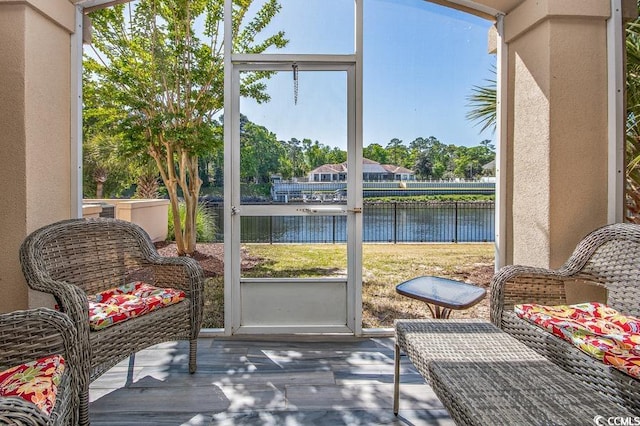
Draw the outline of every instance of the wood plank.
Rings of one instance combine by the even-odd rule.
[[[92,424],[120,426],[139,425],[181,425],[328,424],[332,425],[375,424],[450,425],[454,424],[431,390],[405,356],[401,361],[400,416],[396,418],[392,413],[393,377],[393,338],[360,339],[351,337],[316,341],[308,337],[265,339],[263,335],[259,340],[220,339],[200,338],[198,348],[198,371],[194,374],[188,374],[188,344],[184,342],[167,342],[142,351],[117,365],[90,385],[90,412]]]
[[[289,409],[303,410],[328,408],[337,409],[374,409],[385,408],[392,409],[393,384],[360,384],[352,386],[342,385],[286,385],[286,396]],[[400,408],[429,410],[434,409],[443,409],[444,407],[430,387],[425,385],[407,384],[400,387]]]

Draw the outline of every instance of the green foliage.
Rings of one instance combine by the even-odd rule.
[[[200,175],[200,157],[221,149],[220,127],[214,116],[223,109],[224,91],[222,19],[224,0],[141,0],[137,2],[103,9],[92,13],[94,55],[85,56],[85,92],[93,104],[100,105],[94,116],[111,124],[106,129],[123,134],[123,147],[128,157],[151,157],[155,162],[170,199],[172,210],[177,209],[179,193],[184,199],[187,212],[176,239],[179,255],[195,251],[195,211],[202,182]],[[283,47],[288,43],[282,31],[264,35],[269,24],[281,8],[277,0],[269,0],[263,3],[252,17],[246,15],[254,1],[243,0],[233,2],[234,52],[261,53],[270,47]],[[261,72],[244,72],[240,85],[241,95],[263,103],[269,100],[264,80],[272,74]]]
[[[317,141],[313,142],[309,139],[303,139],[302,142],[303,149],[305,153],[305,157],[309,170],[312,170],[322,165],[327,164],[332,164],[331,159],[329,155],[331,151],[331,147],[322,144]]]
[[[373,161],[375,161],[381,164],[387,164],[389,163],[387,150],[378,143],[373,143],[363,148],[363,157],[367,158]]]
[[[196,242],[209,242],[214,241],[216,230],[215,218],[213,214],[209,212],[204,204],[199,203],[196,210]],[[173,211],[169,208],[168,231],[167,241],[175,241],[175,232],[173,216]],[[181,219],[181,223],[184,223],[184,219],[186,215],[186,207],[185,203],[179,203],[179,212]]]
[[[495,77],[485,80],[487,85],[481,86],[472,86],[471,93],[468,97],[469,105],[470,109],[466,116],[468,120],[473,121],[482,126],[480,132],[490,128],[495,133],[497,118],[497,100],[496,69],[492,67],[491,71]]]
[[[403,141],[396,138],[392,138],[386,147],[386,157],[388,158],[389,164],[410,168],[413,166],[413,162],[408,147],[403,144]]]
[[[627,220],[636,223],[640,223],[640,18],[627,25],[626,36],[627,71],[626,76],[627,100],[626,155],[627,161],[626,172]]]
[[[103,102],[93,85],[86,85],[83,89],[83,197],[109,198],[122,196],[127,189],[135,182],[138,171],[138,157],[125,155],[126,136],[118,129],[118,123],[122,116],[121,111]],[[85,69],[85,80],[89,77]]]
[[[241,183],[241,191],[242,197],[266,198],[270,200],[270,196],[271,184],[261,184]]]
[[[83,142],[83,196],[87,198],[113,198],[121,196],[135,181],[136,170],[133,162],[128,162],[119,153],[119,147],[121,140],[118,135],[111,137],[105,133],[86,133]]]
[[[295,138],[283,143],[285,148],[285,158],[282,159],[281,164],[281,171],[283,178],[288,179],[292,177],[301,177],[306,175],[310,169],[309,168],[305,161],[305,156],[301,142]]]
[[[312,170],[324,164],[339,164],[345,162],[347,158],[346,151],[306,138],[301,140],[293,138],[288,141],[278,141],[276,135],[263,126],[253,123],[245,116],[241,116],[240,123],[241,147],[241,183],[261,185],[268,183],[271,175],[279,175],[286,180],[294,177],[303,178]],[[473,179],[488,174],[482,167],[495,159],[495,149],[488,139],[483,141],[477,146],[471,147],[442,144],[434,135],[427,138],[418,137],[407,146],[401,140],[394,138],[385,147],[376,143],[363,147],[363,157],[380,163],[402,166],[414,171],[419,179],[431,180],[462,178]],[[208,161],[217,165],[209,173],[221,177],[212,179],[217,183],[222,181],[222,158],[211,156]]]
[[[241,181],[246,182],[252,182],[258,184],[270,182],[270,175],[278,172],[281,160],[286,157],[285,147],[277,141],[275,134],[267,130],[266,128],[247,121],[241,128],[240,147],[240,175]]]

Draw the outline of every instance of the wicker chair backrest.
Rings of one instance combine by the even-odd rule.
[[[125,283],[134,274],[143,269],[149,256],[154,252],[153,246],[147,234],[138,226],[128,222],[112,219],[101,218],[97,219],[78,219],[59,222],[44,227],[31,234],[24,243],[21,255],[29,267],[36,269],[39,274],[43,274],[54,281],[64,281],[78,286],[88,294],[93,294]]]
[[[640,316],[640,225],[630,224],[615,224],[606,226],[596,230],[584,238],[579,244],[571,257],[563,268],[575,271],[592,278],[593,282],[603,286],[608,290],[607,303],[616,309],[628,315]]]

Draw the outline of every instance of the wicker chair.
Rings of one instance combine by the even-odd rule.
[[[519,339],[597,390],[640,416],[640,381],[629,376],[587,355],[569,343],[517,317],[512,309],[516,303],[537,303],[549,305],[566,304],[565,283],[593,284],[607,288],[607,304],[627,315],[640,316],[640,225],[624,224],[613,224],[595,230],[582,240],[566,263],[558,271],[522,266],[508,266],[503,268],[494,276],[491,286],[491,319],[494,324]]]
[[[83,389],[80,395],[80,415],[88,420],[88,387],[90,383],[117,363],[140,350],[161,342],[175,340],[190,340],[189,370],[192,374],[196,369],[196,344],[202,321],[203,295],[203,272],[196,260],[186,257],[160,257],[147,233],[138,226],[129,222],[105,218],[66,220],[51,224],[35,231],[26,238],[20,249],[20,258],[24,274],[31,289],[53,294],[61,311],[66,312],[76,325],[82,341],[88,342],[81,355],[90,367],[89,380],[82,384]],[[158,287],[169,287],[182,290],[186,293],[186,298],[180,302],[113,325],[98,331],[90,330],[88,318],[88,296],[136,280],[141,280]]]
[[[37,425],[74,425],[81,424],[78,411],[81,376],[88,376],[88,369],[82,370],[79,350],[80,346],[77,332],[68,316],[47,308],[38,308],[33,310],[18,311],[0,315],[0,365],[2,369],[18,365],[54,354],[62,355],[65,360],[65,369],[60,382],[56,396],[56,402],[49,417],[33,404],[18,397],[0,397],[0,424]]]

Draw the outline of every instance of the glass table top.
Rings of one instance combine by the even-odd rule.
[[[474,305],[484,298],[487,291],[483,288],[455,280],[440,277],[428,276],[422,276],[411,279],[396,286],[397,293],[426,302],[452,309],[464,309]]]

